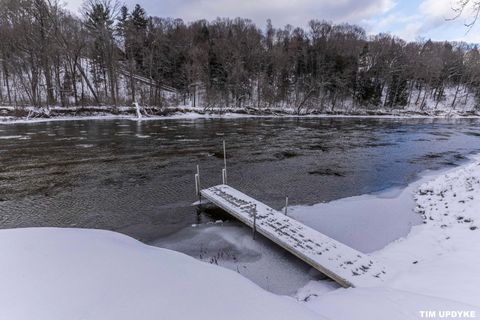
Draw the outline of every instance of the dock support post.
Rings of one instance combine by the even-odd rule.
[[[256,232],[256,221],[257,211],[256,204],[254,204],[253,207],[253,240],[255,240]]]
[[[284,213],[287,217],[288,207],[288,196],[286,196],[286,200]]]
[[[198,195],[199,195],[200,192],[198,184],[198,175],[196,172],[195,177],[195,194]]]
[[[227,185],[227,170],[226,153],[226,145],[225,140],[223,140],[223,144],[224,162],[224,169],[222,171],[222,176],[223,184]]]
[[[197,165],[197,173],[195,175],[195,185],[196,193],[199,199],[200,205],[201,203],[201,189],[200,178],[199,165]]]

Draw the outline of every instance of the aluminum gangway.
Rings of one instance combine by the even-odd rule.
[[[230,186],[227,183],[226,150],[223,142],[224,164],[222,171],[222,184],[204,189],[201,188],[199,166],[195,175],[195,184],[197,195],[206,199],[253,229],[254,234],[259,233],[299,258],[344,287],[365,287],[381,285],[389,275],[386,267],[377,262],[373,258],[350,247],[290,217],[284,212],[280,212]],[[286,203],[288,207],[288,197]]]

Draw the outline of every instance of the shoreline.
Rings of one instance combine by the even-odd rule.
[[[370,298],[363,302],[363,308],[370,306],[373,311],[369,318],[398,318],[394,311],[401,307],[411,318],[420,318],[420,312],[427,309],[442,310],[447,302],[464,304],[461,310],[475,310],[478,317],[480,305],[480,277],[476,269],[480,261],[478,254],[480,247],[480,198],[476,195],[480,189],[480,154],[475,154],[468,157],[467,161],[456,167],[436,172],[425,172],[418,181],[414,182],[415,188],[411,195],[414,199],[415,207],[411,209],[422,217],[422,224],[412,226],[408,234],[378,250],[370,253],[371,257],[389,267],[393,274],[381,286],[369,288],[356,288],[352,289],[332,288],[329,281],[311,281],[297,292],[296,298],[308,307],[324,316],[335,318],[340,310],[329,305],[333,303],[346,304],[357,302],[367,294]],[[378,301],[382,301],[388,306],[378,307]],[[355,312],[348,312],[348,316],[356,316]],[[433,299],[441,299],[429,302],[423,299]],[[407,296],[412,294],[418,295],[417,298]],[[404,188],[401,193],[413,188]],[[375,317],[374,313],[383,315]]]
[[[140,118],[133,115],[119,115],[109,114],[97,115],[75,116],[58,116],[46,118],[37,118],[9,117],[4,117],[0,116],[0,125],[17,124],[23,124],[51,122],[76,121],[108,120],[127,120],[139,122],[150,121],[173,120],[186,120],[209,119],[236,119],[257,118],[280,119],[296,118],[303,119],[338,119],[342,118],[351,119],[428,119],[436,120],[449,119],[480,119],[480,115],[463,115],[459,114],[449,115],[431,115],[409,114],[385,114],[373,115],[351,114],[305,114],[301,115],[293,114],[250,114],[229,112],[221,114],[217,113],[183,112],[160,116],[144,116]]]
[[[328,202],[321,202],[308,205],[295,205],[289,207],[289,215],[299,221],[349,246],[366,254],[372,255],[382,250],[398,240],[406,238],[415,226],[421,225],[424,221],[415,210],[416,204],[415,195],[420,186],[436,178],[459,169],[475,162],[474,155],[465,155],[467,159],[453,167],[447,166],[433,170],[429,169],[419,172],[414,179],[405,185],[392,187],[375,192],[362,194],[338,199]],[[350,231],[351,224],[362,227]]]
[[[175,107],[157,107],[93,105],[91,106],[74,106],[68,107],[56,106],[39,108],[30,106],[15,107],[11,106],[0,106],[0,124],[21,123],[33,123],[55,121],[110,120],[117,119],[139,121],[166,120],[213,119],[250,118],[361,118],[384,119],[474,119],[480,118],[480,110],[460,110],[427,108],[420,110],[415,108],[395,109],[385,109],[381,108],[375,109],[349,109],[327,110],[311,109],[303,110],[300,114],[294,109],[290,107],[256,108],[249,107],[237,108],[208,108],[194,107],[183,105]]]

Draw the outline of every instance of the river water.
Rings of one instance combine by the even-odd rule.
[[[94,228],[108,229],[124,233],[146,242],[158,244],[185,252],[197,257],[204,255],[207,249],[192,248],[191,243],[196,236],[190,232],[192,225],[201,225],[210,240],[216,236],[209,222],[230,220],[218,210],[201,212],[191,205],[196,199],[193,182],[196,165],[200,166],[202,185],[208,186],[220,183],[223,163],[222,140],[226,141],[227,147],[229,184],[277,209],[282,208],[287,194],[291,205],[312,204],[404,186],[415,180],[422,171],[457,165],[469,154],[480,151],[479,120],[328,118],[240,118],[234,119],[156,120],[139,122],[127,120],[58,121],[24,124],[0,124],[0,228],[44,226]],[[225,223],[223,231],[234,228],[226,234],[239,236],[229,241],[238,241],[250,231],[231,221]],[[420,218],[409,212],[413,223],[418,223]]]

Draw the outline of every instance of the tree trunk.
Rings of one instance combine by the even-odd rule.
[[[425,104],[426,99],[428,92],[427,88],[425,88],[425,92],[420,106],[420,110],[424,110]]]
[[[74,95],[74,101],[75,105],[78,105],[78,94],[76,76],[76,64],[74,63],[72,64],[71,62],[69,63],[70,67],[71,75],[72,87]]]
[[[115,107],[117,105],[116,92],[116,80],[115,73],[112,65],[112,67],[109,68],[109,79],[112,103]]]
[[[417,106],[421,95],[422,89],[422,85],[420,85],[420,86],[417,97],[416,98],[415,105]]]
[[[130,79],[130,83],[131,95],[132,103],[136,102],[135,91],[135,85],[133,69],[133,61],[130,61]]]
[[[81,64],[76,61],[75,62],[75,63],[85,81],[85,82],[90,90],[97,104],[100,104],[99,98],[98,97],[87,76],[84,71],[81,65]],[[83,88],[82,90],[82,97],[83,95]]]
[[[52,105],[55,103],[54,92],[53,88],[51,72],[49,63],[48,58],[44,57],[43,60],[43,67],[45,80],[47,95],[47,100],[46,102],[48,106]]]
[[[458,93],[460,90],[460,83],[458,83],[457,86],[454,97],[452,102],[451,107],[454,110],[455,109],[455,105]]]
[[[408,99],[407,100],[407,107],[409,107],[411,103],[411,99],[413,94],[413,89],[415,82],[413,79],[410,83]]]
[[[5,79],[5,83],[7,91],[8,104],[10,105],[12,104],[11,91],[9,79],[9,74],[5,59],[4,61],[3,59],[3,70]]]

